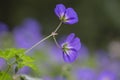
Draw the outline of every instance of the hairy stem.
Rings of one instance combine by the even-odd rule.
[[[37,46],[41,43],[46,40],[52,36],[55,36],[57,31],[58,31],[61,25],[62,25],[62,21],[61,21],[55,30],[49,35],[41,40],[35,44],[30,48],[25,51],[25,55],[27,53]],[[56,42],[55,38],[53,38],[55,41]]]
[[[53,37],[54,41],[58,48],[61,48],[54,35]]]
[[[61,26],[62,24],[62,20],[54,31],[55,34]]]
[[[27,53],[33,49],[33,48],[37,46],[41,43],[46,40],[52,36],[52,34],[49,35],[38,42],[32,46],[32,47],[25,51],[25,53]]]

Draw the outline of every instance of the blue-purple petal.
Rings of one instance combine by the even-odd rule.
[[[62,76],[58,76],[53,80],[67,80]]]
[[[5,69],[7,67],[7,63],[5,59],[4,58],[0,58],[0,71]]]
[[[78,16],[76,12],[75,12],[73,8],[68,8],[66,9],[65,18],[66,19],[65,23],[69,24],[73,24],[78,22]]]
[[[66,42],[70,43],[68,42],[70,42],[74,39],[75,35],[76,34],[72,33],[67,37]]]
[[[18,74],[30,74],[31,70],[31,68],[27,66],[25,66],[21,68],[17,73]]]
[[[73,33],[71,33],[67,38],[63,44],[61,45],[63,50],[63,57],[65,62],[71,62],[75,61],[78,55],[78,52],[81,47],[81,43],[79,38],[74,36],[76,35]]]
[[[77,37],[71,42],[70,46],[72,46],[78,51],[81,47],[80,39]]]
[[[19,25],[21,26],[15,28],[14,33],[15,42],[17,47],[22,48],[26,48],[26,49],[31,47],[32,46],[37,42],[39,41],[41,37],[40,32],[40,26],[38,22],[36,20],[32,19],[25,19],[22,24],[23,25]]]
[[[8,31],[8,26],[2,22],[0,22],[0,34],[4,34],[3,33]]]
[[[56,5],[55,11],[54,9],[56,15],[60,18],[64,16],[66,8],[65,7],[63,4],[60,4]]]
[[[67,53],[63,52],[63,58],[65,62],[72,62],[76,60],[78,54],[77,53],[75,50],[69,50]]]
[[[75,72],[75,76],[77,79],[75,80],[96,80],[95,76],[96,78],[96,73],[94,69],[90,68],[86,68],[88,67],[84,68],[80,68],[75,70],[76,74]]]
[[[116,80],[116,75],[110,71],[105,71],[101,72],[97,80]]]

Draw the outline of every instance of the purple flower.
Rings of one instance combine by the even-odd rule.
[[[43,80],[67,80],[65,78],[61,76],[58,76],[54,78],[48,77],[44,77]]]
[[[82,68],[76,69],[74,74],[72,75],[75,75],[76,79],[77,80],[95,80],[96,76],[96,73],[94,69],[90,68],[84,68],[86,67]]]
[[[119,76],[120,76],[120,61],[118,60],[114,60],[113,62],[112,60],[108,66],[106,66],[107,69],[116,74]]]
[[[78,52],[81,47],[80,39],[77,37],[76,38],[74,33],[71,33],[66,39],[62,45],[61,44],[63,52],[63,57],[65,62],[71,62],[75,61],[78,55]]]
[[[58,76],[54,79],[57,80],[67,80],[65,78],[61,76]]]
[[[80,55],[79,60],[81,62],[88,60],[89,56],[89,51],[87,47],[83,44],[81,44],[81,47],[79,51],[79,57]]]
[[[1,22],[0,23],[0,34],[3,34],[8,31],[8,26],[5,24]]]
[[[69,24],[73,24],[78,22],[78,18],[77,14],[74,10],[73,8],[67,8],[67,10],[63,4],[58,4],[57,6],[56,4],[55,13],[63,23]]]
[[[0,71],[6,68],[7,67],[7,63],[5,59],[4,58],[0,58]]]
[[[108,68],[108,66],[105,66],[110,64],[110,59],[108,53],[103,50],[98,50],[94,53],[96,53],[95,57],[96,59],[97,65],[102,68]]]
[[[49,47],[50,47],[50,49],[47,55],[49,55],[49,59],[51,59],[49,61],[51,60],[53,62],[58,64],[58,63],[62,63],[62,56],[60,56],[60,54],[62,51],[58,47],[56,47],[56,45],[53,45],[51,44]],[[60,57],[58,57],[59,55]],[[52,45],[52,46],[51,45]]]
[[[101,72],[97,80],[116,80],[116,75],[110,71],[105,71]]]
[[[40,25],[36,20],[32,19],[25,19],[22,24],[23,25],[19,25],[21,26],[15,28],[14,33],[14,37],[16,46],[19,48],[24,48],[28,49],[29,48],[39,41],[41,39],[40,30]]]
[[[31,72],[31,68],[27,66],[25,66],[21,68],[17,73],[18,74],[29,74]]]

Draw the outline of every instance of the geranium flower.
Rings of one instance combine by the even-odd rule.
[[[25,66],[21,68],[17,73],[18,74],[30,74],[31,70],[31,68],[27,66]]]
[[[73,8],[64,8],[66,7],[62,4],[58,4],[57,6],[56,4],[56,7],[54,11],[55,11],[55,13],[63,23],[69,24],[73,24],[78,22],[78,16],[76,12],[75,12]]]
[[[8,32],[8,26],[2,22],[0,22],[0,35],[6,33],[4,32]]]
[[[106,71],[102,71],[99,76],[97,80],[116,80],[116,74],[112,73],[114,72],[108,71],[104,70]]]
[[[89,67],[83,67],[85,68],[80,68],[73,70],[75,71],[73,75],[77,78],[74,80],[95,80],[96,76],[96,74],[95,70]]]
[[[0,71],[5,69],[7,67],[7,63],[5,59],[4,58],[0,58]]]
[[[32,19],[25,19],[22,24],[23,25],[19,25],[21,26],[15,28],[14,31],[14,36],[16,47],[21,48],[29,49],[27,48],[29,48],[39,41],[41,38],[40,30],[41,26],[40,25],[36,20]]]
[[[63,57],[65,62],[71,62],[75,61],[78,55],[78,52],[81,47],[80,39],[77,37],[76,38],[74,33],[71,33],[66,39],[62,45],[61,44],[63,52]]]

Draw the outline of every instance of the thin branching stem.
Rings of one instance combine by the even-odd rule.
[[[53,36],[57,35],[57,32],[62,24],[62,21],[61,21],[55,30],[49,35],[38,42],[31,47],[25,51],[25,54],[32,50],[32,49],[40,44],[44,41]],[[54,39],[54,38],[53,37],[53,39]]]
[[[53,37],[54,41],[58,48],[61,48],[54,35]]]
[[[58,31],[62,24],[62,20],[54,31],[55,34],[57,31]]]
[[[25,53],[27,53],[33,49],[33,48],[37,46],[41,43],[46,40],[52,36],[52,34],[50,34],[50,35],[44,38],[32,46],[32,47],[25,51]]]

